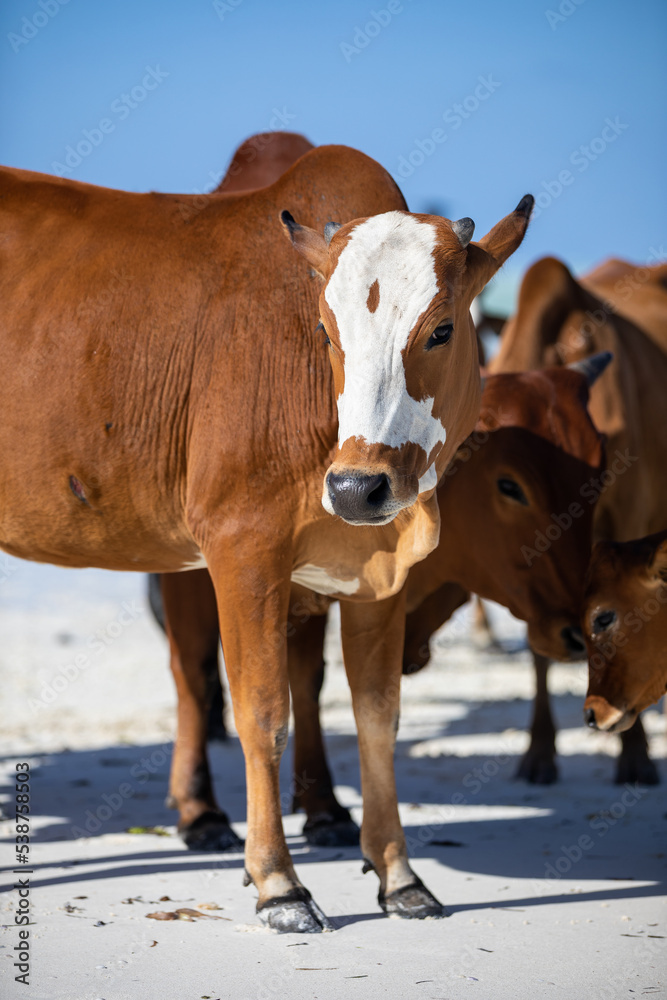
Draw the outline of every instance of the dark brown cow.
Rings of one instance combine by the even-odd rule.
[[[2,338],[5,380],[0,410],[0,546],[16,556],[63,565],[171,573],[206,564],[213,579],[228,676],[246,762],[248,794],[247,878],[259,890],[258,913],[279,930],[318,931],[328,923],[296,876],[285,842],[279,809],[278,766],[287,736],[289,702],[286,639],[292,578],[342,599],[344,655],[358,724],[366,818],[361,848],[380,879],[380,902],[385,911],[409,917],[442,915],[442,908],[409,867],[396,801],[393,760],[404,620],[404,581],[410,567],[436,545],[439,529],[435,483],[477,419],[480,395],[476,342],[468,310],[472,299],[522,240],[533,203],[528,196],[479,243],[471,243],[472,223],[409,214],[392,178],[372,160],[346,147],[323,147],[308,152],[273,185],[248,194],[213,194],[195,215],[193,196],[125,193],[12,169],[0,173]],[[185,700],[198,699],[188,662],[180,660]],[[331,342],[325,351],[318,314]],[[289,248],[286,233],[309,266]]]
[[[472,590],[508,607],[515,615],[527,621],[532,645],[546,655],[566,659],[571,651],[571,631],[578,629],[582,583],[590,554],[593,504],[576,504],[583,486],[598,477],[603,466],[603,443],[586,410],[588,388],[610,360],[607,354],[584,366],[585,373],[564,369],[489,377],[485,385],[479,422],[437,487],[442,532],[437,549],[410,570],[406,586],[407,617],[403,672],[418,670],[428,661],[428,640]],[[351,843],[358,834],[346,810],[336,802],[325,757],[318,715],[318,697],[323,678],[324,615],[331,600],[295,586],[292,593],[288,660],[295,721],[295,804],[306,811],[305,835],[315,844]],[[199,732],[203,729],[206,712],[206,690],[202,636],[207,636],[208,659],[216,649],[215,603],[209,575],[203,572],[162,577],[165,594],[179,615],[179,635],[170,634],[172,657],[200,661]],[[202,805],[192,796],[195,775],[205,774],[208,811],[217,811],[202,742],[198,757],[184,751],[181,743],[184,720],[179,712],[179,731],[171,778],[172,804],[181,810],[180,827],[191,847],[219,848],[215,829],[190,824],[189,816]],[[572,520],[571,529],[560,532],[548,551],[528,563],[523,552],[533,546],[536,533],[548,532],[555,512]],[[181,614],[174,599],[179,591],[191,617]]]
[[[667,690],[667,529],[651,536],[625,543],[599,542],[595,547],[589,568],[585,595],[584,632],[589,655],[589,686],[584,708],[589,726],[609,732],[624,732],[633,725],[641,711],[659,700]]]
[[[625,541],[662,529],[667,501],[667,438],[654,430],[667,420],[667,297],[662,266],[640,269],[619,261],[607,263],[579,282],[559,260],[544,258],[529,269],[522,282],[516,315],[509,320],[502,335],[500,350],[490,367],[494,371],[514,371],[576,361],[600,350],[611,350],[614,360],[592,391],[590,407],[595,425],[607,435],[608,471],[586,492],[599,494],[595,520],[595,538]],[[537,658],[538,690],[532,742],[524,772],[535,781],[555,779],[553,727],[546,691],[547,662]],[[616,774],[616,781],[640,780],[648,784],[658,781],[657,771],[647,755],[645,738],[640,720],[625,736]]]

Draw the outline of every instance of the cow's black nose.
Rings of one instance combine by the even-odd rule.
[[[587,725],[591,728],[597,728],[597,727],[594,709],[590,708],[584,711],[584,718]]]
[[[372,476],[345,473],[341,474],[329,473],[327,480],[328,495],[335,514],[349,522],[370,523],[375,519],[384,520],[388,512],[383,509],[391,496],[391,489],[388,477],[384,474]]]
[[[586,650],[583,634],[579,626],[568,626],[562,629],[561,634],[567,649],[572,654],[581,655],[585,654]]]

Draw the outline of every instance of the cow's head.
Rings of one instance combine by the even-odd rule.
[[[610,354],[603,354],[578,367],[489,376],[485,383],[480,417],[474,433],[463,445],[438,489],[442,524],[448,523],[449,549],[454,549],[461,564],[455,579],[481,596],[497,601],[527,623],[529,643],[536,652],[561,661],[586,655],[580,625],[583,582],[591,548],[594,505],[586,488],[599,477],[604,461],[604,440],[593,425],[587,409],[588,389],[610,361]],[[453,553],[449,550],[445,563],[451,562]]]
[[[480,385],[476,336],[469,312],[471,301],[521,242],[532,210],[533,198],[526,195],[515,211],[492,229],[480,243],[470,243],[474,225],[468,218],[454,222],[434,216],[395,211],[339,225],[328,223],[323,235],[297,223],[287,211],[280,216],[294,246],[326,281],[319,298],[322,332],[330,353],[339,419],[338,445],[325,478],[322,501],[326,510],[352,524],[384,525],[419,498],[431,499],[438,479],[461,441],[472,431],[479,411]]]
[[[601,542],[594,547],[586,584],[583,625],[589,657],[589,686],[584,708],[586,721],[592,727],[611,732],[621,732],[630,728],[641,711],[659,700],[667,689],[667,530],[642,539],[625,543]]]

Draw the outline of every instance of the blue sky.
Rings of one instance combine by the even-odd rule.
[[[661,0],[470,0],[464,3],[400,0],[274,3],[269,0],[114,0],[106,3],[75,0],[7,0],[0,11],[1,162],[47,173],[62,169],[74,179],[131,190],[201,191],[210,189],[240,141],[255,132],[279,126],[304,133],[315,143],[337,142],[355,146],[377,159],[396,177],[414,212],[437,208],[453,219],[469,214],[476,221],[478,238],[530,190],[543,206],[510,268],[510,275],[544,254],[555,253],[580,270],[613,253],[642,263],[667,248],[664,123],[667,119],[667,5]]]

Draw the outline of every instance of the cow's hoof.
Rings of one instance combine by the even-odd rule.
[[[552,784],[558,781],[558,769],[553,756],[534,753],[529,750],[523,756],[516,773],[516,777],[532,784],[545,785]]]
[[[637,783],[644,785],[659,785],[661,780],[655,763],[646,755],[636,756],[622,755],[618,757],[615,779],[615,784]]]
[[[359,828],[352,818],[348,815],[335,818],[330,815],[322,816],[307,820],[303,828],[303,835],[308,843],[320,847],[341,847],[358,846],[360,834]]]
[[[320,933],[324,931],[334,931],[333,926],[311,897],[309,892],[303,886],[286,895],[269,900],[258,909],[258,915],[264,924],[280,933]]]
[[[202,814],[188,826],[180,827],[178,831],[181,838],[190,850],[217,852],[234,851],[243,851],[244,843],[237,835],[229,824],[227,817],[223,814],[210,811]]]
[[[410,919],[441,918],[446,916],[445,909],[423,884],[420,879],[416,879],[414,883],[386,895],[381,891],[378,897],[378,901],[381,907],[387,915]]]

